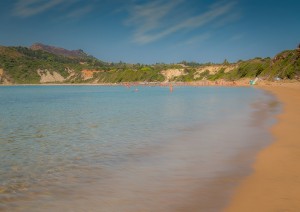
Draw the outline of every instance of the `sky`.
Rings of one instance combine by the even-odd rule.
[[[81,49],[101,60],[108,62],[119,62],[152,64],[157,63],[176,63],[184,60],[202,63],[210,62],[219,63],[226,59],[231,62],[259,57],[273,57],[278,53],[287,49],[295,49],[300,42],[300,0],[162,0],[0,0],[0,46],[29,46],[37,42],[65,48],[70,50]]]

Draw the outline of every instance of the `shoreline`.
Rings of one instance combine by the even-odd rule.
[[[229,204],[224,211],[233,212],[237,212],[241,211],[245,212],[260,211],[300,211],[300,171],[299,167],[300,161],[300,140],[299,136],[300,116],[299,112],[300,104],[300,83],[278,83],[268,85],[264,84],[257,87],[272,93],[283,104],[283,110],[277,117],[277,123],[271,127],[271,133],[274,138],[273,142],[257,154],[255,162],[252,166],[253,172],[240,183],[235,190]]]
[[[10,86],[124,86],[128,87],[133,86],[163,86],[161,87],[168,86],[200,86],[205,86],[226,87],[232,87],[249,86],[249,80],[251,79],[241,79],[243,80],[233,81],[229,81],[221,80],[211,81],[207,80],[188,82],[171,82],[167,81],[161,82],[131,82],[109,83],[54,83],[47,83],[25,84],[0,84],[0,88],[2,85],[3,87]]]
[[[157,86],[165,87],[170,86],[175,86],[182,87],[180,86],[203,87],[262,87],[279,86],[281,87],[286,86],[291,87],[295,86],[300,85],[300,81],[294,80],[286,80],[276,81],[260,80],[254,85],[250,85],[249,81],[252,80],[249,78],[245,78],[234,81],[230,81],[220,80],[212,81],[206,80],[187,82],[171,82],[167,81],[161,82],[131,82],[109,83],[54,83],[47,83],[25,84],[0,84],[0,87],[21,86],[123,86],[127,87],[142,86],[150,86],[148,87]]]

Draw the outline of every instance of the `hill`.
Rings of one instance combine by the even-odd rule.
[[[159,72],[148,65],[117,63],[107,63],[88,55],[81,50],[72,51],[61,48],[44,45],[39,44],[29,48],[25,47],[8,47],[0,46],[0,83],[11,84],[26,84],[31,83],[35,84],[44,83],[113,83],[117,82],[156,81],[164,81],[163,77]]]
[[[291,79],[300,79],[300,49],[291,50],[287,50],[280,53],[273,58],[256,58],[245,61],[239,61],[236,63],[229,63],[225,60],[223,64],[211,64],[213,63],[202,64],[184,61],[178,64],[161,64],[149,65],[120,63],[107,63],[87,54],[82,50],[69,50],[58,47],[50,46],[38,43],[33,45],[29,48],[25,47],[8,47],[0,46],[0,84],[24,84],[31,83],[35,84],[46,83],[111,83],[134,82],[192,82],[202,80],[208,80],[212,81],[221,80],[231,81],[243,78],[250,78],[259,77],[264,79],[273,80],[274,78]]]
[[[34,43],[30,48],[30,49],[35,51],[38,50],[47,51],[45,52],[51,53],[57,55],[59,55],[72,58],[85,58],[89,57],[84,51],[80,49],[76,50],[69,50],[59,47],[51,46],[40,43]]]

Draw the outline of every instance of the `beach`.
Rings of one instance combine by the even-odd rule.
[[[253,166],[253,173],[243,181],[237,188],[229,205],[225,211],[231,211],[235,212],[240,211],[246,212],[259,211],[300,211],[300,171],[299,167],[300,161],[300,139],[299,135],[300,117],[299,111],[300,105],[300,83],[269,83],[258,86],[275,95],[282,104],[282,110],[277,119],[277,123],[271,128],[271,132],[274,138],[274,143],[264,149],[257,155],[256,160]]]

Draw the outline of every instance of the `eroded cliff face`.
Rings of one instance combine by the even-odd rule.
[[[82,80],[86,80],[94,78],[94,73],[98,73],[101,71],[93,70],[88,70],[86,69],[81,71],[81,76]]]
[[[215,74],[222,69],[224,69],[224,72],[227,73],[233,70],[239,66],[236,65],[211,65],[207,66],[204,66],[197,68],[197,73],[201,73],[207,70],[209,71],[209,74]]]
[[[3,69],[1,67],[0,70],[0,84],[12,84],[11,79],[10,81],[9,77],[7,77]]]
[[[94,73],[97,73],[101,71],[94,70],[90,70],[86,69],[79,72],[76,72],[75,70],[67,68],[66,71],[67,71],[69,75],[67,77],[63,77],[61,74],[56,71],[50,71],[46,69],[45,70],[39,69],[38,68],[37,73],[40,77],[40,83],[61,83],[65,82],[67,83],[75,80],[80,81],[84,81],[88,80],[93,79],[97,81],[97,79],[98,78],[94,77]],[[1,73],[0,71],[0,75],[1,77]]]
[[[184,69],[168,69],[161,71],[161,74],[165,77],[165,81],[167,82],[171,81],[176,77],[183,75],[185,75],[185,73]]]
[[[206,71],[208,71],[208,74],[212,75],[217,73],[218,72],[223,69],[225,73],[227,73],[239,67],[237,66],[239,65],[232,64],[228,64],[230,65],[208,65],[195,68],[194,76],[194,80],[195,79],[199,78],[200,74]],[[186,68],[176,69],[168,69],[161,71],[161,74],[165,77],[165,81],[168,82],[172,81],[177,77],[182,76],[187,74],[186,70],[184,69],[189,67],[184,67]]]
[[[0,81],[2,77],[3,77],[4,73],[3,69],[0,68]]]
[[[60,73],[54,71],[52,72],[51,72],[48,70],[47,69],[45,70],[38,69],[37,72],[40,77],[40,83],[47,83],[64,82],[65,80],[65,78],[59,74]]]
[[[79,72],[72,69],[67,68],[66,70],[69,76],[63,76],[57,71],[52,71],[45,69],[38,69],[36,72],[40,78],[39,83],[43,84],[44,83],[70,83],[74,81],[77,82],[83,82],[87,81],[90,83],[97,83],[101,80],[95,74],[103,71],[85,69]],[[211,65],[213,66],[204,66],[200,68],[197,68],[194,74],[194,79],[198,78],[201,73],[205,71],[209,71],[209,74],[216,74],[219,70],[223,69],[227,72],[231,71],[238,66],[235,66]],[[167,69],[160,72],[164,77],[166,82],[174,81],[178,77],[187,74],[184,68],[180,69]],[[4,70],[0,68],[0,83],[5,84],[13,83],[6,76],[5,78]]]

